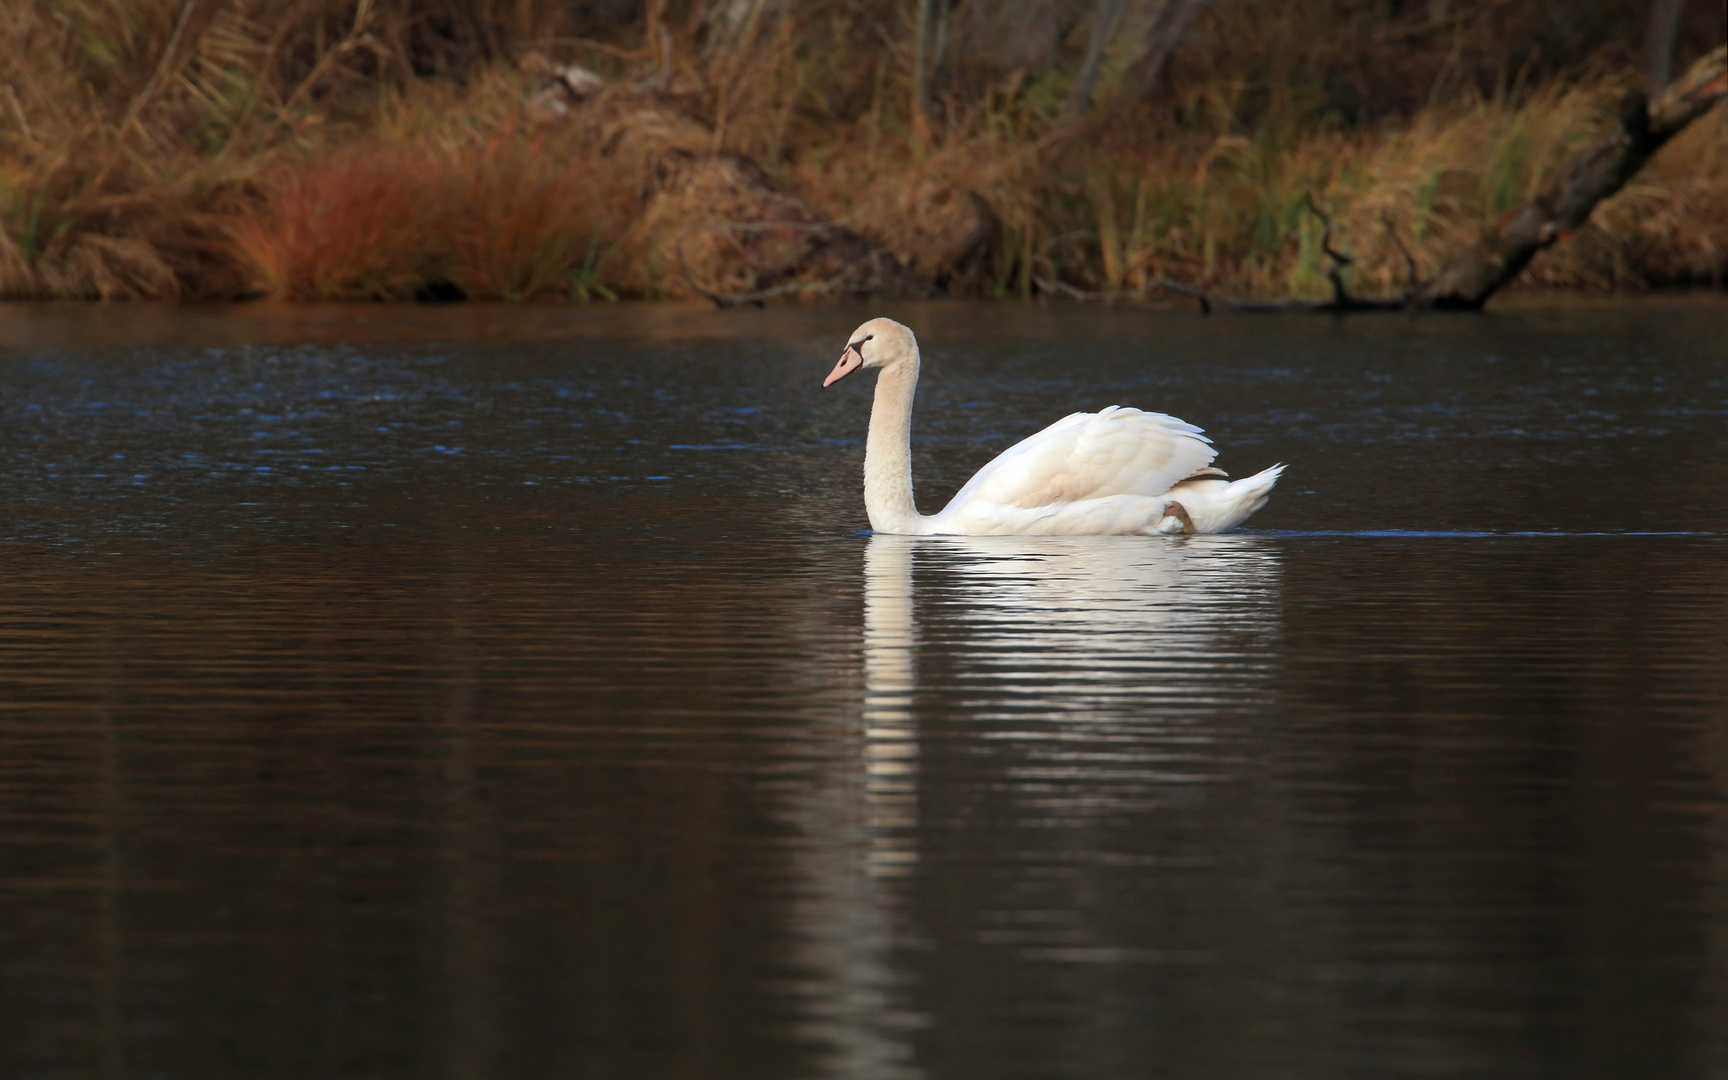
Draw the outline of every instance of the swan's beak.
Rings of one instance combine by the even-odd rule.
[[[863,359],[861,349],[857,344],[849,344],[838,362],[822,384],[825,389],[862,365]]]

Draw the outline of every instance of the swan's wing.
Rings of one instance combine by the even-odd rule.
[[[1097,413],[1073,413],[1013,446],[980,470],[956,495],[947,508],[952,511],[972,499],[1029,509],[1113,495],[1161,496],[1176,483],[1207,467],[1216,455],[1200,428],[1168,415],[1112,406]]]

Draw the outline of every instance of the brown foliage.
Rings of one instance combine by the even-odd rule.
[[[1398,286],[1406,272],[1390,226],[1428,273],[1445,250],[1538,189],[1565,157],[1611,124],[1615,95],[1641,78],[1647,11],[1635,0],[1564,6],[1539,1],[1207,0],[1189,22],[1166,17],[1186,0],[951,0],[923,41],[926,71],[916,79],[912,0],[616,0],[22,0],[0,6],[0,296],[176,297],[180,296],[407,297],[441,282],[487,298],[678,293],[674,242],[691,224],[760,219],[769,200],[728,201],[727,162],[747,162],[773,189],[894,253],[913,272],[970,294],[1028,294],[1036,275],[1109,290],[1168,275],[1251,294],[1314,294],[1326,288],[1317,225],[1301,208],[1309,191],[1338,220],[1359,290]],[[1701,120],[1571,239],[1540,259],[1525,280],[1599,288],[1719,279],[1728,261],[1728,165],[1720,114]],[[697,278],[727,286],[815,280],[833,262],[812,231],[729,233],[684,236]],[[524,109],[539,58],[582,61],[630,94],[555,122]],[[1719,3],[1684,0],[1678,63],[1722,38]],[[694,186],[673,198],[645,199],[665,149],[692,154]],[[1091,110],[1076,118],[1062,109],[1091,45],[1100,40]],[[1139,70],[1154,45],[1169,53],[1156,81]],[[1108,7],[1118,20],[1110,35],[1093,34],[1093,14]]]
[[[371,146],[350,147],[322,160],[284,169],[263,183],[265,211],[240,218],[227,227],[235,244],[257,272],[259,282],[272,297],[289,300],[410,298],[430,274],[435,256],[428,248],[428,238],[437,236],[437,206],[426,184],[433,171],[429,155]]]
[[[516,300],[556,295],[581,297],[606,290],[594,271],[604,247],[617,239],[622,184],[607,169],[585,159],[562,159],[543,143],[497,134],[481,143],[443,147],[368,142],[285,167],[262,184],[263,211],[234,217],[226,229],[268,295],[286,300],[405,299],[445,282],[471,298]]]

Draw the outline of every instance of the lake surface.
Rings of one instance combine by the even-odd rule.
[[[0,1074],[8,1078],[399,1078],[1728,1077],[1728,302],[1707,299],[1517,305],[1485,316],[1251,317],[957,304],[713,312],[690,309],[0,307]],[[902,317],[926,344],[914,445],[921,506],[931,512],[985,459],[1066,412],[1118,403],[1169,411],[1208,429],[1233,475],[1290,464],[1270,505],[1237,534],[1201,538],[921,539],[868,536],[859,477],[871,375],[818,389],[854,325],[877,313]]]

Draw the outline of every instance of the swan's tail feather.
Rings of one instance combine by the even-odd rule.
[[[1179,506],[1181,513],[1172,508],[1153,531],[1161,533],[1221,533],[1237,527],[1267,504],[1272,490],[1285,468],[1284,464],[1277,464],[1252,476],[1233,482],[1207,478],[1190,479],[1178,484],[1169,494],[1173,506]]]

